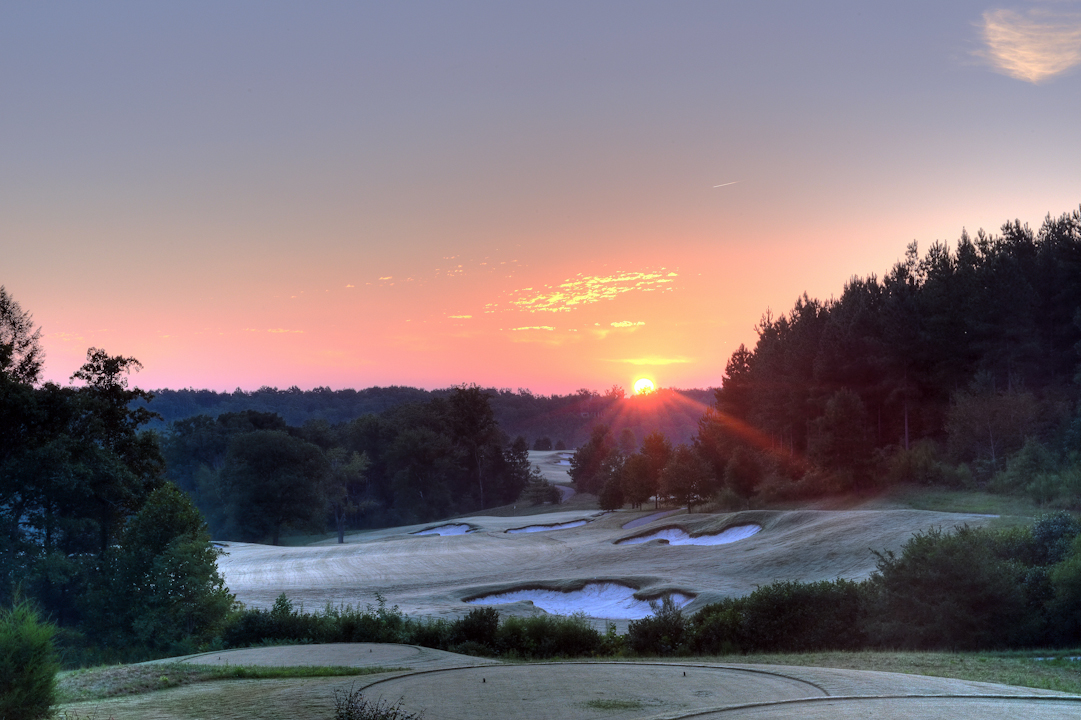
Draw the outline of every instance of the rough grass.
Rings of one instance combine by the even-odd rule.
[[[1069,651],[1057,650],[999,653],[881,652],[876,651],[803,653],[799,654],[761,654],[691,657],[686,659],[693,662],[788,665],[891,672],[985,682],[1044,689],[1081,694],[1081,661],[1068,659],[1081,656],[1081,650]]]
[[[407,668],[327,666],[291,666],[285,667],[225,665],[199,665],[184,663],[157,663],[149,664],[102,667],[61,673],[58,679],[58,700],[62,703],[77,702],[140,694],[197,683],[224,680],[266,680],[299,678],[357,676],[402,670]]]

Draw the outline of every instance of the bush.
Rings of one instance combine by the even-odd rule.
[[[668,595],[659,602],[651,601],[650,605],[654,615],[630,622],[627,637],[627,643],[634,652],[643,655],[672,655],[682,648],[686,626],[686,622],[681,610]]]
[[[496,645],[499,654],[508,657],[539,659],[558,657],[563,658],[589,656],[599,652],[604,641],[598,631],[590,625],[584,615],[577,614],[570,616],[540,615],[529,617],[507,617],[499,628]]]
[[[865,640],[863,627],[866,610],[866,597],[860,583],[838,579],[811,583],[779,582],[758,588],[747,597],[743,606],[743,626],[740,644],[744,651],[804,652],[813,650],[840,649],[852,649],[862,646]]]
[[[498,611],[488,606],[471,610],[465,617],[457,619],[451,624],[451,641],[457,644],[469,642],[474,643],[494,649],[500,617]]]
[[[18,602],[9,610],[0,610],[0,718],[7,720],[35,720],[48,717],[56,696],[56,676],[59,666],[53,640],[55,628],[50,624],[42,621],[35,609],[25,602]]]
[[[878,645],[916,649],[982,649],[1022,646],[1031,642],[1037,630],[1031,626],[1040,620],[1039,613],[1030,613],[1024,585],[1025,567],[1020,563],[996,556],[993,533],[965,526],[950,535],[937,529],[916,535],[904,545],[900,558],[891,553],[880,554],[877,572],[872,578],[874,620],[870,629]]]

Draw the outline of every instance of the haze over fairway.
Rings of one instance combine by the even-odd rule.
[[[1081,197],[1077,2],[1035,2],[1013,9],[969,1],[855,8],[840,2],[789,5],[552,3],[526,8],[479,2],[427,5],[297,7],[245,2],[144,6],[121,4],[5,7],[0,25],[0,88],[7,102],[0,124],[0,230],[5,284],[43,326],[48,378],[65,382],[91,345],[141,360],[143,387],[362,387],[393,384],[440,387],[467,381],[550,393],[624,385],[647,373],[661,387],[716,387],[731,351],[754,338],[752,327],[766,307],[783,313],[802,289],[819,298],[838,294],[851,273],[886,272],[910,241],[956,240],[963,226],[993,230],[1013,215],[1030,224],[1075,208]]]

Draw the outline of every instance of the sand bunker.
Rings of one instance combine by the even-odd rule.
[[[639,544],[655,540],[665,540],[672,545],[718,545],[730,543],[745,539],[758,533],[762,527],[758,525],[750,524],[730,527],[718,534],[710,535],[693,536],[679,528],[665,528],[648,534],[619,541],[617,544]]]
[[[411,534],[419,536],[424,535],[437,535],[441,536],[452,535],[462,535],[474,531],[471,526],[464,524],[452,524],[426,529]]]
[[[513,534],[520,533],[530,533],[579,527],[587,524],[588,520],[578,520],[574,521],[556,524],[542,525],[532,525],[524,527],[505,530],[505,532]]]
[[[579,590],[567,592],[545,589],[524,589],[495,594],[465,601],[470,604],[489,605],[527,601],[548,613],[562,615],[581,613],[597,618],[628,620],[645,618],[653,613],[649,601],[635,598],[633,588],[615,583],[589,583]],[[683,607],[693,600],[692,596],[676,592],[669,595],[678,607]]]

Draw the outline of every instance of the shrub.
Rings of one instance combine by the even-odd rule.
[[[905,544],[900,557],[889,552],[879,555],[878,569],[872,580],[874,618],[870,628],[876,642],[884,646],[921,649],[980,649],[1023,645],[1031,641],[1039,614],[1030,614],[1024,584],[1025,569],[1020,563],[1002,559],[995,554],[992,533],[965,526],[950,534],[935,530],[916,535]]]
[[[686,628],[686,622],[681,610],[668,595],[659,602],[651,601],[650,605],[653,611],[653,615],[631,622],[628,629],[627,642],[631,649],[638,654],[670,655],[675,653],[682,647]]]
[[[739,639],[742,650],[798,652],[832,649],[852,649],[862,646],[865,640],[863,629],[866,607],[865,592],[859,583],[841,579],[808,583],[779,582],[758,588],[747,597],[742,607],[743,625]]]
[[[53,642],[54,627],[49,623],[43,622],[35,609],[25,602],[18,602],[9,610],[0,610],[0,718],[7,720],[35,720],[48,717],[56,695],[56,673],[60,670]]]
[[[465,616],[454,621],[451,626],[452,642],[459,643],[471,642],[494,649],[499,622],[499,612],[491,607],[474,608]]]
[[[570,616],[540,615],[529,617],[507,617],[499,627],[496,645],[499,654],[503,656],[538,659],[557,657],[574,657],[589,656],[599,652],[603,641],[600,633],[590,625],[584,615],[577,614]]]

